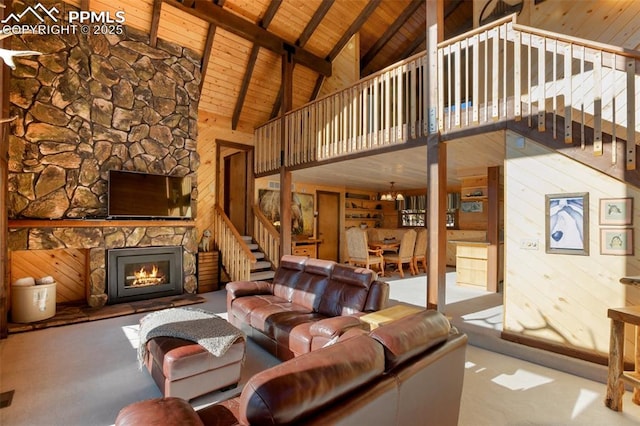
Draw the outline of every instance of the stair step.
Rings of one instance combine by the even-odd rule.
[[[251,251],[254,251],[259,249],[259,248],[258,244],[247,244]]]
[[[269,280],[273,278],[275,274],[275,271],[271,270],[267,271],[265,271],[255,272],[250,274],[250,280],[253,281],[260,281]]]
[[[266,269],[271,269],[272,264],[268,261],[259,261],[251,265],[251,270],[254,271]]]
[[[265,258],[265,254],[262,252],[253,252],[254,257],[258,260],[264,259]]]
[[[242,236],[240,237],[244,240],[243,241],[250,243],[254,240],[253,239],[251,236]]]

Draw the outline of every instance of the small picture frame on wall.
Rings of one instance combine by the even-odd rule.
[[[633,228],[600,228],[600,253],[604,255],[611,255],[632,256],[634,253],[634,247]]]
[[[546,221],[546,253],[555,254],[589,255],[589,197],[587,192],[579,193],[549,194],[545,195],[546,203],[545,217]]]
[[[599,220],[600,225],[621,225],[625,226],[632,225],[633,219],[633,198],[604,198],[600,200],[599,212],[600,222]]]

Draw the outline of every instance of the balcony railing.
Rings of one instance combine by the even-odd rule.
[[[620,137],[626,140],[626,168],[635,169],[636,139],[640,124],[638,101],[638,75],[640,52],[566,36],[516,24],[514,14],[439,44],[437,58],[438,105],[435,115],[438,131],[443,134],[502,121],[526,117],[530,126],[546,132],[546,116],[552,114],[552,134],[568,143],[579,140],[585,149],[584,128],[591,127],[594,135],[593,155],[603,154],[602,132],[610,133],[614,146]],[[353,86],[308,104],[262,126],[255,132],[255,173],[262,174],[277,172],[282,165],[292,167],[401,144],[425,136],[428,130],[426,68],[426,56],[424,52],[359,81]],[[573,122],[579,123],[580,135],[573,135]],[[612,163],[617,162],[616,149],[612,149]],[[284,131],[284,146],[280,145]]]

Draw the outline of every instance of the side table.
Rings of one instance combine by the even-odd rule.
[[[605,405],[609,408],[616,411],[622,411],[622,402],[625,389],[625,382],[634,387],[632,402],[640,405],[640,348],[638,347],[640,340],[640,306],[630,306],[621,308],[612,308],[608,309],[608,316],[611,320],[611,324],[609,358],[609,362]],[[625,323],[633,324],[636,328],[636,339],[634,363],[635,367],[633,371],[624,371],[624,333]]]
[[[424,310],[425,309],[412,306],[399,304],[394,306],[364,315],[358,318],[363,322],[369,325],[370,331],[380,326],[399,319]]]

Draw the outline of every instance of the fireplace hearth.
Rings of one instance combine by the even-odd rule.
[[[182,246],[164,246],[162,247],[145,247],[113,249],[107,251],[107,286],[108,304],[114,304],[182,294],[183,289]]]

